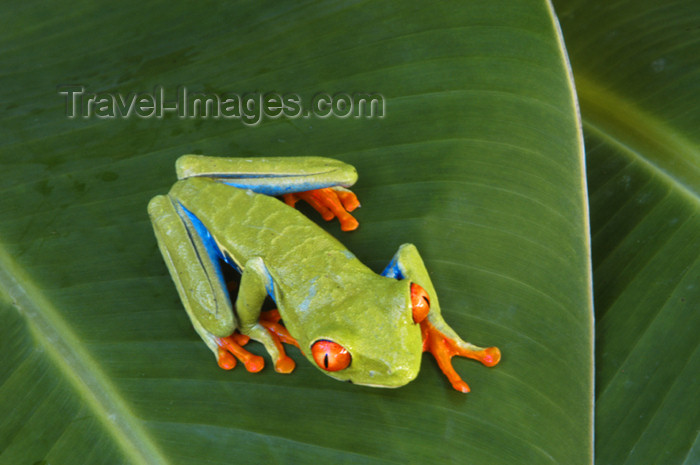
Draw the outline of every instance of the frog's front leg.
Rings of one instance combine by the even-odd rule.
[[[438,299],[431,280],[421,257],[413,244],[403,244],[381,275],[398,279],[409,279],[413,284],[411,288],[411,298],[414,310],[414,320],[420,322],[423,339],[423,352],[428,351],[432,353],[441,369],[455,389],[462,392],[469,392],[469,386],[461,379],[452,366],[451,358],[456,355],[474,359],[489,367],[496,365],[500,360],[500,352],[497,347],[481,348],[462,340],[452,328],[446,323],[441,315]],[[427,309],[427,317],[424,316]]]
[[[261,318],[261,309],[266,296],[274,297],[274,283],[263,261],[259,256],[247,261],[243,269],[238,295],[235,305],[240,321],[239,332],[263,344],[271,357],[275,362],[275,370],[280,373],[291,373],[295,367],[295,362],[287,356],[282,345],[283,338],[278,333],[281,327],[277,322],[280,318]]]
[[[360,206],[357,198],[348,188],[357,181],[357,172],[352,166],[336,160],[319,157],[276,157],[251,159],[239,158],[224,158],[193,155],[184,155],[175,162],[178,179],[202,176],[208,177],[238,188],[249,189],[258,193],[275,196],[281,195],[289,206],[294,207],[299,200],[303,200],[319,212],[326,221],[337,217],[344,232],[358,228],[358,221],[348,213]]]

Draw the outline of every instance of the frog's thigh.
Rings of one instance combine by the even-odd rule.
[[[334,159],[318,157],[276,157],[247,159],[243,158],[226,158],[195,155],[183,155],[176,161],[176,169],[179,180],[194,177],[208,177],[238,188],[251,190],[257,193],[269,195],[277,195],[314,190],[329,187],[349,187],[357,181],[357,173],[354,167]]]
[[[212,351],[217,355],[218,349],[216,338],[230,335],[235,329],[235,322],[231,304],[221,276],[217,270],[218,264],[213,261],[206,249],[204,242],[184,213],[179,211],[172,199],[164,195],[154,197],[149,203],[148,210],[160,250],[174,282],[179,295],[196,331]]]
[[[274,295],[272,279],[261,257],[254,257],[245,263],[241,277],[238,295],[236,302],[236,308],[240,322],[240,332],[263,344],[273,360],[277,362],[287,356],[280,349],[273,337],[266,328],[259,323],[261,308],[267,295]]]

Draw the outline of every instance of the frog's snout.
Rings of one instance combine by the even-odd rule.
[[[407,384],[417,377],[419,370],[411,366],[395,366],[385,370],[368,370],[365,378],[361,380],[358,379],[350,380],[355,384],[365,385],[374,387],[397,388]]]

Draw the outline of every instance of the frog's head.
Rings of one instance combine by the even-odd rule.
[[[381,282],[373,284],[371,294],[361,293],[346,297],[339,303],[342,307],[330,312],[323,312],[325,320],[306,342],[308,349],[303,351],[314,364],[331,377],[356,384],[378,387],[400,387],[412,381],[419,372],[422,355],[422,341],[420,323],[427,315],[429,308],[428,296],[423,289],[407,280],[399,281],[388,278],[381,278]]]

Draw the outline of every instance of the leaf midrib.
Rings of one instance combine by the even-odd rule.
[[[37,345],[43,346],[44,351],[93,413],[102,423],[105,429],[120,447],[130,463],[148,465],[165,465],[169,463],[158,449],[119,393],[103,372],[99,364],[93,359],[54,306],[30,277],[6,250],[4,244],[0,243],[0,297],[6,297],[25,319]]]
[[[641,162],[650,171],[696,204],[700,204],[700,167],[691,161],[700,159],[700,148],[694,143],[654,116],[616,94],[600,86],[583,72],[576,71],[576,88],[582,112],[584,128]]]

